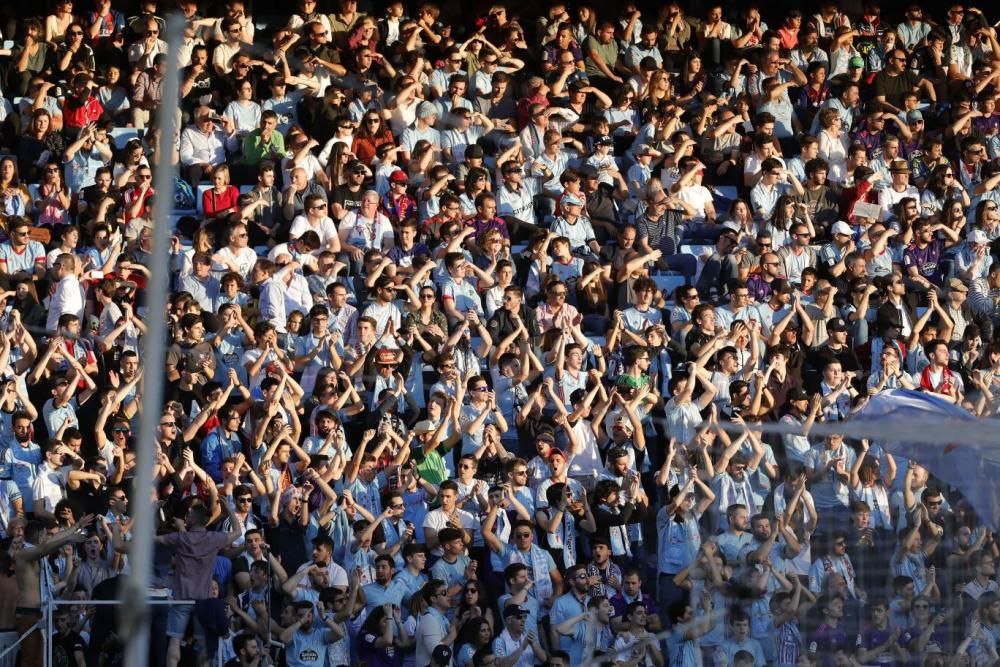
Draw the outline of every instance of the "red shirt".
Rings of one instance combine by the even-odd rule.
[[[238,199],[240,194],[238,188],[232,185],[228,185],[222,194],[216,194],[214,187],[202,193],[202,203],[204,212],[206,217],[211,218],[216,217],[220,212],[236,208]]]
[[[68,102],[63,105],[63,112],[64,126],[67,128],[80,129],[90,122],[95,122],[104,114],[104,109],[101,103],[94,97],[90,97],[86,102],[78,106]]]

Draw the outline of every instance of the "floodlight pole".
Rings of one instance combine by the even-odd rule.
[[[150,607],[147,602],[152,574],[153,540],[156,528],[152,498],[153,468],[157,461],[158,441],[156,435],[162,410],[165,383],[166,331],[166,311],[170,279],[169,260],[169,217],[173,207],[174,169],[172,163],[179,102],[179,71],[181,64],[175,61],[183,38],[184,20],[176,11],[167,17],[165,40],[169,46],[167,67],[160,104],[157,111],[160,135],[156,153],[152,251],[149,268],[151,274],[146,291],[146,333],[143,351],[143,400],[134,484],[132,540],[129,559],[130,571],[121,593],[123,605],[120,609],[120,633],[126,642],[125,663],[127,667],[145,667],[149,664]]]

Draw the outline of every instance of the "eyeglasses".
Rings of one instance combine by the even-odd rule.
[[[793,236],[803,238],[807,238],[811,235],[807,232],[801,232],[799,233],[794,233]]]
[[[498,61],[496,60],[483,60],[481,65],[496,65]]]
[[[84,32],[75,30],[67,33],[70,36],[82,36]],[[157,34],[159,33],[155,32],[151,34]]]
[[[405,505],[401,503],[397,504],[394,504],[390,505],[390,509],[405,509]]]
[[[529,532],[525,532],[527,533],[517,533],[516,536],[517,538],[522,539],[531,537],[531,533]]]
[[[474,588],[468,588],[463,592],[466,594],[474,593],[478,593],[478,589]]]
[[[315,32],[311,33],[311,36],[316,37],[324,37],[326,36],[326,32]]]
[[[177,424],[174,422],[161,422],[159,425],[162,427],[173,427]]]
[[[366,118],[366,123],[367,123],[371,124],[380,122],[380,119],[376,117]]]
[[[564,297],[568,294],[567,293],[566,291],[555,291],[551,293],[551,295],[557,297]]]
[[[513,475],[518,476],[523,475],[527,475],[527,470],[525,469],[523,470],[514,470],[512,473]]]
[[[242,31],[242,27],[236,27],[228,30],[227,29],[227,33],[232,34],[238,34]]]
[[[119,502],[128,500],[126,499],[128,498],[124,495],[120,495],[122,496],[113,496],[112,499]]]
[[[481,387],[476,387],[471,390],[473,391],[480,392],[484,392],[488,391],[488,387],[486,386],[479,386]]]
[[[244,496],[246,497],[241,497],[236,499],[237,502],[242,503],[248,503],[252,501],[252,497],[250,496]]]
[[[248,238],[248,233],[245,232],[237,235],[236,234],[236,238]]]
[[[459,64],[462,62],[462,58],[456,59],[449,58],[449,63],[455,64]]]

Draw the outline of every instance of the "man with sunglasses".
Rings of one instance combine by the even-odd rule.
[[[907,65],[907,53],[901,49],[895,49],[888,55],[885,68],[876,75],[873,81],[874,102],[880,103],[883,111],[899,115],[903,113],[903,98],[906,93],[920,89],[924,90],[931,102],[936,103],[937,97],[933,84],[929,81],[912,72]]]

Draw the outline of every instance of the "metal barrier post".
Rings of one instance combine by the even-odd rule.
[[[51,667],[52,663],[53,614],[55,601],[50,599],[46,607],[46,624],[47,630],[43,640],[45,647],[45,654],[44,667]]]

